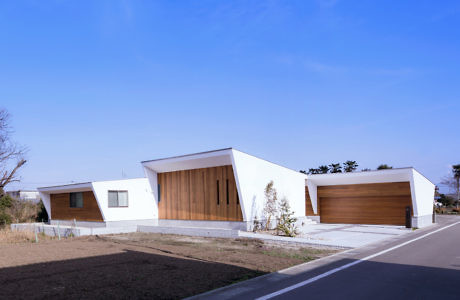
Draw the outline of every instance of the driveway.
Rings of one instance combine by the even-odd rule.
[[[252,233],[240,232],[240,236],[259,239],[299,243],[304,244],[319,245],[346,248],[355,248],[365,246],[372,243],[379,242],[386,239],[396,238],[402,235],[411,233],[413,231],[402,226],[370,225],[330,224],[308,224],[300,228],[300,233],[296,238],[280,237],[264,233]]]

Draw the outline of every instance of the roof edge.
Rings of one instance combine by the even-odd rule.
[[[182,155],[168,157],[164,157],[162,158],[149,160],[141,161],[141,165],[142,164],[150,162],[165,160],[180,158],[185,157],[199,155],[211,153],[228,150],[232,150],[235,148],[229,147],[227,148],[225,148],[207,151],[200,152]]]

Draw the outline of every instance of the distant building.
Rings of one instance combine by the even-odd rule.
[[[24,201],[30,201],[36,203],[38,203],[40,200],[40,196],[38,191],[34,190],[18,190],[14,191],[8,191],[5,193],[13,198],[18,199]]]

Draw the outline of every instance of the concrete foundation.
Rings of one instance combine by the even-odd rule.
[[[147,219],[145,220],[131,220],[117,221],[97,222],[83,221],[63,220],[51,220],[49,225],[56,225],[77,227],[94,228],[112,228],[117,227],[115,228],[130,226],[145,225],[154,226],[158,226],[158,219]]]
[[[308,216],[305,218],[307,218],[318,223],[320,223],[320,216]]]
[[[433,215],[431,214],[429,215],[414,217],[412,217],[412,227],[422,228],[425,227],[429,226],[433,224]]]
[[[248,230],[249,222],[227,221],[218,221],[184,220],[176,220],[158,219],[158,226],[165,227],[177,227],[210,228],[220,229],[237,230],[244,230],[244,231]]]

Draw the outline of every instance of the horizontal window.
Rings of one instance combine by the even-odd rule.
[[[73,208],[83,208],[83,193],[81,192],[72,192],[74,193],[70,193],[70,207]]]
[[[108,206],[111,207],[128,207],[128,192],[126,191],[108,191]]]

